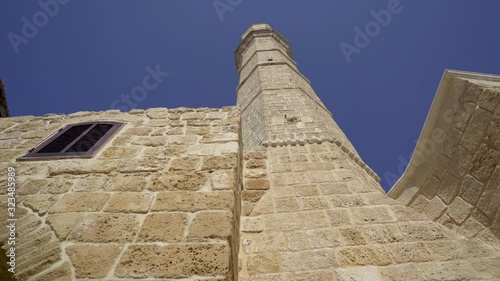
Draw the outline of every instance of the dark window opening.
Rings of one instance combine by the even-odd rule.
[[[92,157],[97,151],[122,124],[118,122],[107,122],[89,122],[69,125],[64,128],[31,150],[24,156],[20,159],[45,158],[52,157],[61,158]]]
[[[269,61],[273,61],[273,59],[271,58],[269,59],[267,60]]]

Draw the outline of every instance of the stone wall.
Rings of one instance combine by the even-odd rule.
[[[373,280],[495,280],[500,278],[498,267],[500,263],[500,245],[496,239],[488,242],[476,239],[467,239],[409,207],[403,206],[396,201],[386,197],[378,183],[360,160],[336,143],[312,144],[249,148],[244,151],[244,168],[243,210],[240,235],[240,267],[239,280],[266,281],[299,281],[318,280],[322,281]]]
[[[456,83],[462,84],[463,92],[454,91],[454,95],[460,95],[454,111],[450,116],[450,125],[443,138],[442,145],[437,146],[432,156],[432,160],[425,163],[431,169],[415,187],[416,192],[407,203],[420,212],[468,237],[482,236],[489,240],[491,233],[500,239],[500,90],[500,84],[490,84],[479,81],[459,79]]]
[[[21,280],[63,280],[90,279],[106,280],[188,278],[192,280],[233,280],[237,263],[239,203],[240,162],[240,113],[235,107],[220,109],[198,108],[132,110],[128,114],[116,111],[96,112],[83,112],[67,115],[56,115],[15,117],[0,120],[0,168],[6,175],[8,166],[16,168],[17,190],[17,277]],[[92,159],[49,160],[43,161],[20,161],[16,159],[51,134],[68,124],[95,120],[121,121],[126,123]],[[6,224],[6,188],[1,188],[1,224]],[[0,239],[5,242],[8,233],[1,231]],[[1,186],[6,186],[6,177],[2,176]]]

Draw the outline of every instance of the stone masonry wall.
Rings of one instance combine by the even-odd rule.
[[[95,112],[83,112],[67,115],[56,115],[15,117],[0,120],[0,169],[7,174],[7,167],[15,167],[17,184],[17,279],[22,280],[160,280],[183,278],[182,280],[232,280],[238,248],[239,189],[240,119],[239,110],[233,107],[220,109],[198,108],[133,110],[125,114],[117,111]],[[49,160],[43,161],[20,161],[16,159],[51,134],[68,124],[94,120],[112,120],[126,123],[92,159]],[[0,239],[6,242],[6,189],[2,187],[0,196],[2,228]],[[0,186],[6,186],[4,176]]]
[[[500,244],[495,240],[488,242],[477,239],[467,239],[409,207],[403,206],[396,201],[386,197],[378,183],[354,156],[335,143],[312,144],[249,148],[245,150],[243,170],[244,182],[240,239],[240,265],[239,280],[266,281],[295,281],[400,280],[499,280]]]
[[[492,88],[485,85],[468,82],[466,91],[459,101],[459,105],[438,157],[431,172],[410,203],[412,207],[421,212],[427,214],[430,218],[443,224],[468,237],[481,236],[487,239],[492,234],[500,239],[500,92],[500,88]]]

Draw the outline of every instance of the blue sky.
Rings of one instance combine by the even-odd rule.
[[[388,10],[389,5],[395,11],[396,0],[359,1],[217,0],[218,8],[227,10],[217,12],[213,1],[175,0],[170,1],[94,0],[41,0],[49,4],[50,16],[37,1],[1,1],[0,6],[0,76],[4,81],[12,116],[107,110],[117,106],[113,102],[139,85],[148,73],[147,66],[169,73],[133,107],[141,108],[160,107],[220,107],[235,104],[238,79],[234,64],[234,50],[239,43],[241,34],[253,23],[268,22],[289,40],[299,69],[311,82],[313,87],[365,161],[379,174],[386,190],[394,183],[383,175],[400,175],[398,168],[412,153],[444,70],[453,69],[500,74],[499,0],[472,1],[466,0],[419,1],[401,0],[396,10],[379,30],[372,29],[372,38],[347,60],[340,47],[341,42],[354,46],[355,26],[363,30],[374,18],[372,11]],[[36,26],[34,31],[25,26],[24,18]]]

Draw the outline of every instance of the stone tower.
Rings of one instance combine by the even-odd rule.
[[[362,160],[297,67],[288,41],[266,24],[255,24],[248,29],[236,51],[236,64],[240,77],[237,107],[211,108],[154,108],[145,110],[90,112],[0,118],[0,168],[16,181],[15,191],[0,193],[0,218],[4,223],[15,216],[16,231],[0,231],[0,243],[16,273],[17,280],[40,281],[100,280],[265,281],[500,280],[500,254],[500,181],[500,77],[458,72],[446,72],[417,147],[428,147],[428,139],[435,141],[433,150],[414,158],[389,199],[379,185],[379,178]],[[54,134],[60,133],[73,143],[89,136],[87,132],[65,134],[64,128],[79,128],[110,121],[118,127],[83,157],[65,154],[68,149],[57,149],[56,157],[48,154],[33,156],[58,140]],[[8,211],[12,198],[17,202],[15,212]],[[4,187],[11,181],[0,175],[0,182]],[[4,243],[16,238],[15,248]]]

